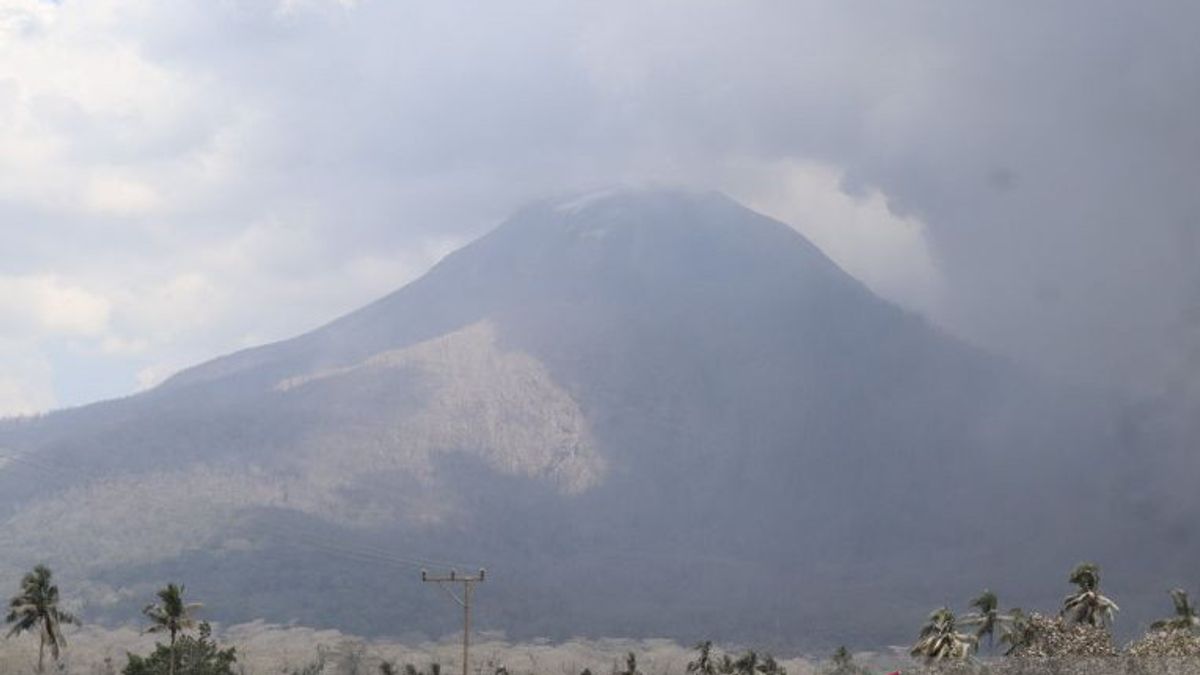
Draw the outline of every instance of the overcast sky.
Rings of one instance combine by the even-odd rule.
[[[438,2],[386,0],[0,0],[0,414],[34,411],[132,393],[182,367],[237,348],[294,335],[396,288],[530,199],[614,184],[660,183],[721,190],[795,226],[875,290],[978,344],[1067,378],[1154,391],[1191,382],[1200,316],[1200,39],[1200,4],[1185,2],[830,2],[701,0]]]

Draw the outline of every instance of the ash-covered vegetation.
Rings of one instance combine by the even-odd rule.
[[[496,633],[483,633],[475,643],[467,672],[478,675],[867,675],[872,673],[989,674],[1003,675],[1200,673],[1200,617],[1184,589],[1170,590],[1174,612],[1152,623],[1143,636],[1119,647],[1110,632],[1120,606],[1102,592],[1099,566],[1082,562],[1067,577],[1074,589],[1052,613],[1002,607],[999,596],[987,589],[972,600],[963,614],[942,606],[928,616],[911,648],[855,653],[843,645],[826,658],[798,655],[785,658],[743,647],[722,648],[709,639],[688,648],[672,640],[584,639],[555,643],[545,640],[512,644]],[[0,672],[17,674],[146,675],[438,675],[461,672],[462,663],[457,640],[401,642],[365,639],[337,631],[256,622],[219,629],[200,617],[205,605],[190,601],[182,584],[167,583],[141,611],[140,623],[113,628],[87,624],[68,610],[50,569],[41,564],[24,576],[9,603],[7,640],[0,644]]]

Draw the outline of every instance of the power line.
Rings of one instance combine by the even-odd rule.
[[[365,561],[383,564],[420,568],[424,564],[417,561],[401,557],[381,553],[368,549],[350,546],[311,533],[294,530],[289,531],[283,540],[308,546],[329,552],[356,557]]]
[[[292,524],[279,523],[272,526],[276,531],[281,530],[308,541],[326,547],[352,552],[361,556],[369,557],[384,562],[410,566],[415,568],[436,567],[454,568],[459,567],[472,567],[467,565],[435,560],[431,558],[405,555],[389,550],[361,543],[351,543],[313,532],[304,530]]]

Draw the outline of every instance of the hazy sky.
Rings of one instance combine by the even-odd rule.
[[[658,183],[720,189],[795,226],[876,290],[979,344],[1072,378],[1149,390],[1190,384],[1200,332],[1200,39],[1200,4],[1188,2],[830,2],[705,0],[433,2],[386,0],[0,0],[0,414],[39,410],[135,392],[178,368],[236,348],[296,334],[398,287],[529,199],[620,183]]]

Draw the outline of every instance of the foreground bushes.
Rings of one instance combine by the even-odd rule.
[[[147,658],[130,653],[126,667],[122,670],[122,675],[168,675],[172,672],[176,675],[236,675],[233,666],[236,661],[235,648],[220,649],[211,638],[211,629],[208,622],[200,623],[198,638],[184,635],[174,642],[174,646],[157,644],[155,650]]]

